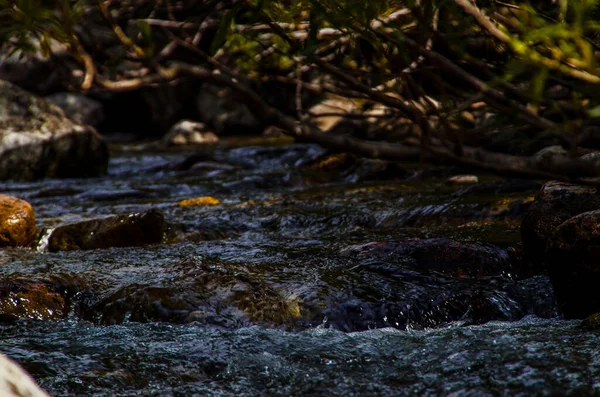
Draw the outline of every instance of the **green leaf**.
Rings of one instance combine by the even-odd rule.
[[[137,22],[138,29],[139,29],[142,36],[142,37],[146,43],[151,43],[152,41],[152,30],[150,26],[147,21],[143,20]]]
[[[225,44],[228,34],[231,29],[237,14],[242,8],[242,4],[238,3],[234,8],[227,13],[221,22],[212,43],[211,47],[211,51],[213,54]]]
[[[600,118],[600,105],[590,109],[587,111],[590,118]]]
[[[545,86],[549,72],[547,68],[542,68],[534,78],[532,82],[532,98],[536,103],[540,101],[543,95]]]

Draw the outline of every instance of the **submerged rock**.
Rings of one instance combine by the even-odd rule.
[[[379,259],[385,259],[387,264],[377,263],[376,270],[391,275],[401,267],[408,267],[421,270],[438,272],[448,276],[463,278],[476,278],[503,275],[509,277],[518,276],[522,277],[519,258],[513,250],[500,248],[492,245],[479,243],[464,243],[444,238],[423,239],[412,238],[400,241],[374,242],[346,248],[342,251],[342,255],[356,255],[360,258]]]
[[[540,263],[544,256],[547,240],[554,232],[558,226],[570,218],[584,212],[600,209],[600,192],[596,187],[579,185],[555,181],[551,181],[543,185],[534,202],[524,217],[521,226],[521,234],[525,257],[535,263]]]
[[[0,247],[15,246],[26,246],[31,244],[36,234],[36,221],[33,209],[29,203],[23,200],[10,196],[0,194]]]
[[[7,397],[49,397],[49,395],[38,386],[31,376],[24,371],[17,363],[0,353],[0,395]]]
[[[119,215],[106,218],[92,220],[61,226],[55,229],[49,237],[48,247],[49,251],[62,251],[96,249],[115,247],[135,246],[160,243],[167,227],[162,212],[154,209],[145,212],[125,215]]]
[[[91,313],[99,313],[99,317],[92,319],[103,324],[119,324],[127,321],[144,322],[160,321],[178,323],[198,322],[230,328],[260,324],[268,326],[291,325],[300,315],[300,308],[294,298],[285,294],[264,282],[261,278],[242,269],[233,269],[217,264],[204,264],[190,259],[171,265],[181,275],[175,280],[171,279],[166,286],[159,282],[151,285],[132,284],[119,289],[97,304]]]
[[[37,97],[9,83],[0,80],[0,180],[13,179],[33,180],[48,177],[64,178],[97,176],[106,173],[108,161],[108,150],[101,136],[93,128],[68,119],[58,106],[42,98]]]
[[[597,290],[600,283],[600,210],[583,213],[573,217],[561,224],[553,235],[549,238],[545,258],[546,267],[560,306],[565,317],[570,318],[583,318],[593,313],[600,311],[600,295]]]

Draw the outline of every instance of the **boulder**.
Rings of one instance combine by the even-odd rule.
[[[46,97],[46,99],[58,105],[65,113],[69,118],[83,124],[91,125],[96,127],[104,121],[104,116],[103,105],[99,102],[82,94],[65,92],[59,92]]]
[[[169,146],[182,146],[197,145],[214,144],[219,142],[219,138],[202,123],[189,120],[181,120],[173,126],[165,136],[161,140],[164,145]]]
[[[401,268],[412,268],[421,271],[434,271],[449,276],[459,278],[476,278],[505,275],[510,278],[515,277],[526,277],[530,276],[525,269],[520,268],[517,254],[514,249],[504,249],[493,245],[480,243],[465,243],[443,238],[434,238],[428,239],[410,238],[399,241],[393,241],[375,242],[347,247],[341,251],[341,255],[354,257],[360,260],[369,259],[367,267],[377,266],[377,270],[386,274],[393,274]]]
[[[560,225],[548,240],[545,258],[545,264],[559,304],[563,314],[566,318],[583,318],[600,311],[600,295],[598,291],[600,280],[600,209],[580,214],[569,219]]]
[[[33,209],[29,203],[23,200],[10,196],[0,194],[0,247],[15,246],[26,246],[31,244],[36,234],[36,222]]]
[[[167,228],[162,212],[152,209],[143,213],[138,213],[123,215],[119,215],[60,226],[51,233],[48,243],[48,250],[52,252],[59,251],[78,250],[99,249],[113,247],[119,247],[136,246],[160,243]]]
[[[66,45],[53,40],[49,40],[52,51],[52,56],[44,57],[38,40],[32,39],[31,42],[38,51],[14,52],[9,49],[9,45],[0,50],[0,80],[5,80],[25,89],[42,95],[59,90],[64,90],[69,83],[72,83],[72,71],[80,67],[67,49]]]
[[[60,178],[97,176],[106,172],[108,161],[108,149],[101,136],[91,127],[83,125],[67,118],[58,106],[44,99],[33,95],[8,82],[0,81],[0,180],[13,179],[29,180],[50,177]]]
[[[534,202],[524,217],[521,226],[521,234],[525,258],[534,263],[541,263],[548,239],[554,232],[559,225],[576,215],[589,211],[600,209],[600,192],[596,187],[573,184],[555,181],[551,181],[543,185]]]
[[[49,395],[38,386],[31,376],[24,371],[17,363],[0,353],[0,395],[7,397],[49,397]]]
[[[215,133],[220,136],[228,134],[253,134],[262,133],[267,126],[257,119],[244,103],[237,98],[229,88],[222,88],[204,84],[196,100],[197,110],[202,121],[211,126]]]

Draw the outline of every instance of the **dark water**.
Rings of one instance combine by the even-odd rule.
[[[0,324],[0,350],[19,361],[49,391],[58,395],[376,395],[512,395],[595,394],[598,390],[597,334],[581,332],[573,322],[559,320],[548,278],[520,261],[518,222],[537,189],[537,184],[484,177],[477,187],[458,187],[445,184],[445,178],[461,171],[441,167],[425,171],[425,181],[420,181],[416,167],[407,166],[395,179],[360,164],[325,175],[308,165],[324,152],[314,145],[284,145],[235,148],[224,146],[189,159],[189,153],[114,153],[107,178],[83,180],[2,183],[3,192],[31,201],[41,228],[110,215],[139,212],[154,208],[163,211],[170,226],[164,245],[53,253],[45,252],[43,238],[38,251],[15,249],[0,253],[0,276],[5,286],[36,281],[60,295],[60,310],[36,306],[24,314]],[[180,200],[209,195],[221,200],[218,206],[179,207]]]

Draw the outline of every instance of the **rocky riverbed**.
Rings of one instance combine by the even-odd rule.
[[[447,394],[452,392],[530,394],[560,391],[595,393],[600,373],[592,347],[597,337],[578,328],[577,323],[561,320],[550,282],[541,268],[523,260],[519,224],[540,189],[541,183],[484,176],[450,179],[469,171],[446,167],[404,166],[325,153],[319,146],[292,143],[285,139],[266,138],[258,141],[229,139],[202,151],[139,152],[128,146],[114,146],[106,177],[2,183],[3,193],[29,201],[35,212],[38,235],[31,248],[8,248],[1,252],[0,281],[0,339],[3,352],[23,365],[45,389],[54,394],[187,395],[380,395]]]

